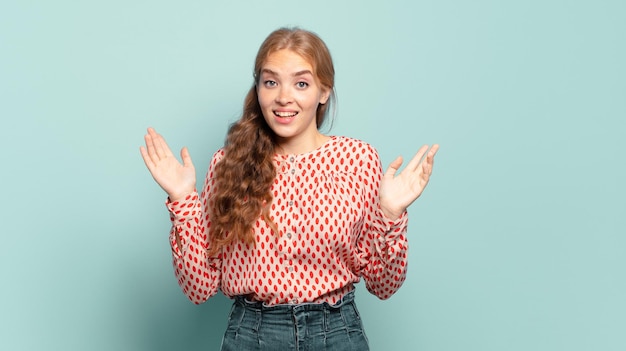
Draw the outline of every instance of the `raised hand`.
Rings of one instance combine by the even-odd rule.
[[[434,160],[434,156],[439,148],[439,144],[434,144],[430,150],[428,145],[422,146],[415,155],[402,172],[397,175],[395,174],[402,164],[403,160],[401,155],[393,161],[383,175],[379,194],[381,210],[390,219],[395,220],[405,211],[407,207],[421,195],[429,180],[432,171]]]
[[[171,201],[175,201],[180,200],[195,190],[196,180],[195,169],[188,151],[186,147],[182,149],[180,154],[183,162],[182,165],[173,154],[162,136],[156,133],[153,128],[148,128],[148,132],[145,136],[146,147],[141,146],[140,151],[144,161],[153,178],[168,195]]]

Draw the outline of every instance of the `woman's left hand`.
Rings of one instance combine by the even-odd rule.
[[[415,155],[402,172],[396,175],[396,173],[404,161],[401,156],[395,159],[389,166],[382,178],[379,196],[381,209],[386,217],[392,220],[399,218],[409,205],[419,197],[428,183],[432,170],[434,161],[434,157],[439,148],[439,144],[434,144],[430,150],[428,145],[422,146]]]

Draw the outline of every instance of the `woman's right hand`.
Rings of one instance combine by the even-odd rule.
[[[141,146],[140,151],[144,161],[153,178],[168,195],[171,202],[184,199],[188,195],[192,193],[195,189],[196,178],[195,169],[188,151],[186,147],[182,149],[180,154],[183,162],[182,164],[178,161],[161,135],[157,134],[153,128],[148,128],[148,132],[145,136],[146,147]]]

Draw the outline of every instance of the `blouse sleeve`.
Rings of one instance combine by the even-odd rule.
[[[406,278],[408,258],[408,251],[407,230],[408,216],[406,210],[397,220],[390,220],[385,216],[380,208],[379,199],[379,191],[382,174],[382,166],[377,152],[370,146],[368,163],[371,167],[364,167],[361,175],[363,187],[364,221],[363,230],[360,234],[357,243],[361,268],[361,273],[365,281],[368,290],[381,299],[387,299],[399,289]]]
[[[209,201],[211,189],[214,182],[214,170],[223,153],[219,151],[214,154],[206,176],[202,192],[199,197],[196,191],[188,195],[184,200],[172,202],[166,202],[172,224],[169,239],[172,251],[174,272],[178,282],[185,295],[195,304],[203,303],[209,298],[217,293],[220,285],[221,265],[220,257],[209,257],[207,253],[209,246],[208,233],[210,225],[209,216]]]

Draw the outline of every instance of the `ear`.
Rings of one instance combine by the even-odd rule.
[[[323,87],[322,89],[322,93],[319,104],[326,104],[328,101],[330,97],[331,89],[327,88],[328,87]]]

